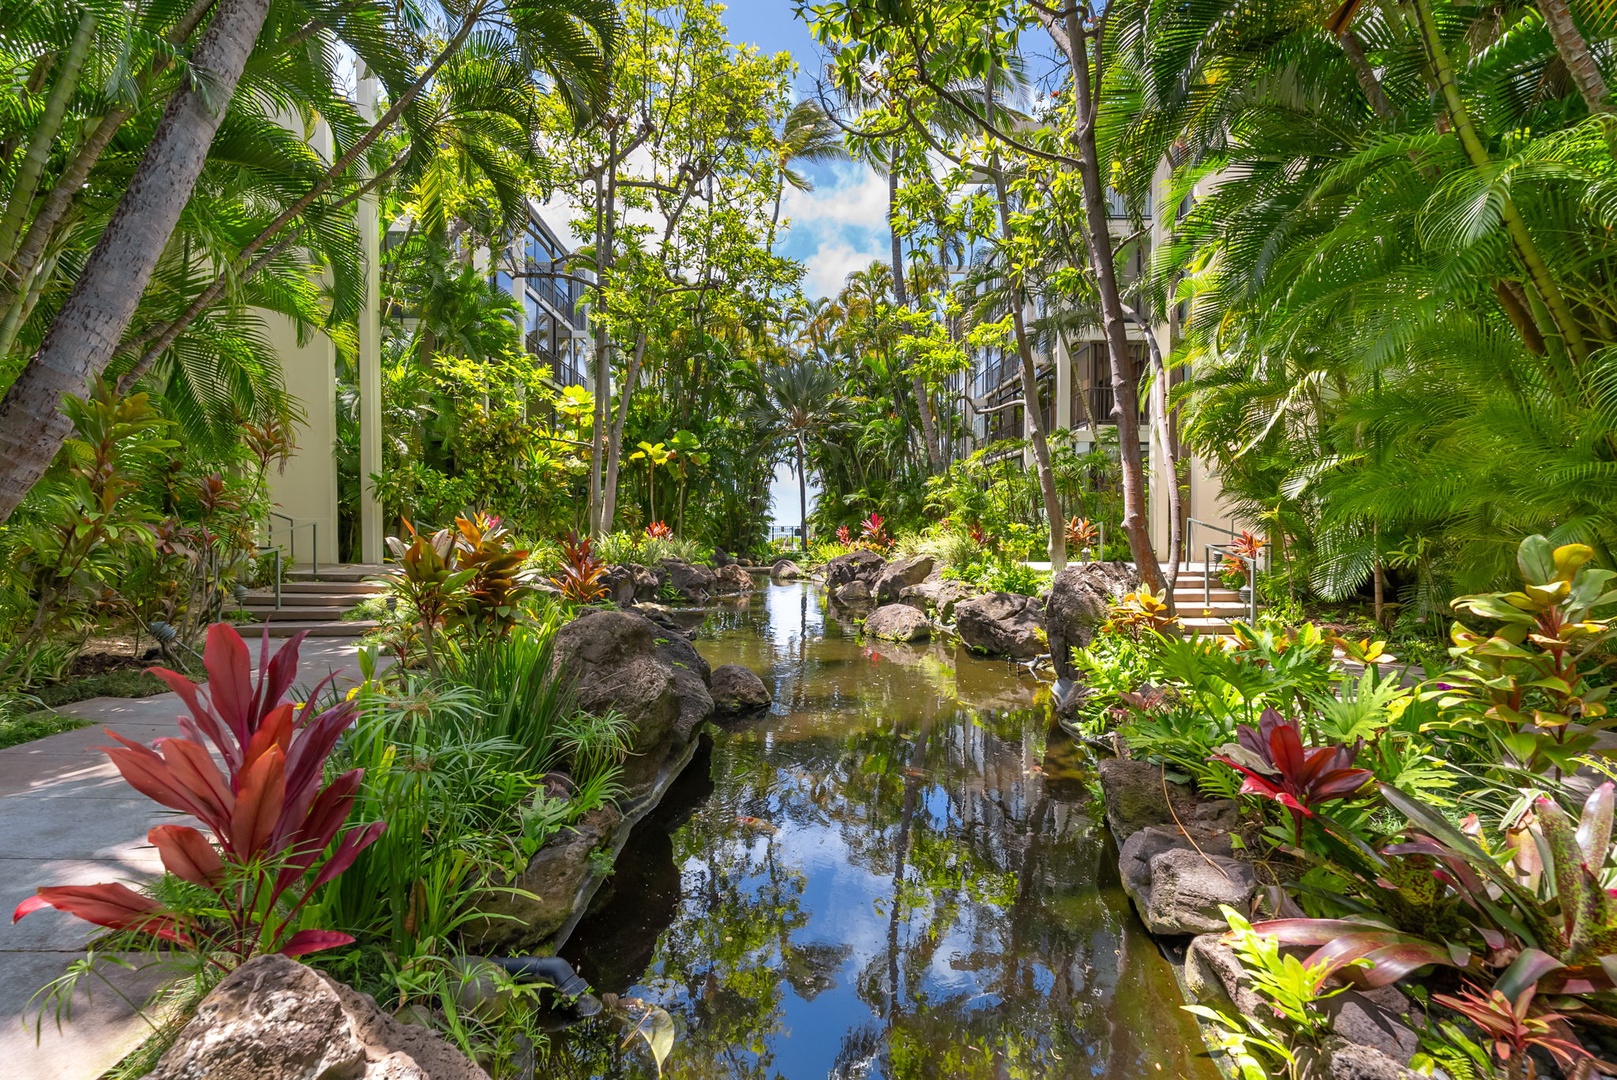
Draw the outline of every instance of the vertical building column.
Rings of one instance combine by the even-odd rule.
[[[359,504],[360,562],[379,565],[383,558],[383,520],[373,475],[382,470],[381,333],[380,261],[381,227],[377,194],[371,193],[360,198],[356,212],[356,226],[360,234],[364,279],[364,297],[358,324],[359,427],[360,431]],[[378,96],[378,80],[368,70],[360,69],[358,81],[358,101],[366,119],[375,119]]]
[[[1055,406],[1055,425],[1057,429],[1073,429],[1073,411],[1072,407],[1073,385],[1072,359],[1067,349],[1064,335],[1057,335],[1054,357],[1056,367],[1055,384],[1056,401]]]

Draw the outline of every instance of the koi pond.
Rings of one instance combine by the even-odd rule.
[[[776,696],[772,710],[745,723],[712,728],[711,740],[624,851],[598,905],[562,952],[598,990],[652,1001],[673,1015],[678,1037],[662,1072],[666,1077],[909,1080],[913,1078],[1217,1078],[1167,962],[1135,917],[1117,879],[1116,854],[1088,785],[1085,752],[1050,727],[1046,710],[1029,706],[1038,684],[1017,665],[973,657],[957,647],[860,643],[855,626],[832,617],[813,585],[762,585],[748,601],[713,612],[693,635],[712,665],[737,661],[758,672]],[[557,1035],[540,1075],[640,1079],[657,1075],[643,1040],[602,1019]]]

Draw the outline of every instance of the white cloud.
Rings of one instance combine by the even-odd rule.
[[[865,164],[841,163],[809,169],[817,187],[807,193],[788,187],[783,199],[781,216],[789,221],[781,251],[802,261],[806,268],[804,290],[808,296],[833,295],[841,289],[848,273],[890,257],[890,243],[887,226],[888,193],[886,181]]]
[[[857,247],[838,240],[822,241],[817,248],[797,256],[803,260],[806,270],[803,286],[804,294],[809,297],[834,296],[842,289],[849,273],[867,268],[874,261],[887,261],[890,257],[883,244]]]

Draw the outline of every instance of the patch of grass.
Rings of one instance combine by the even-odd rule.
[[[18,745],[63,732],[77,729],[89,725],[90,721],[42,710],[18,716],[0,716],[0,749]]]
[[[96,697],[144,697],[166,692],[168,687],[155,677],[133,668],[124,668],[78,677],[71,677],[61,682],[37,688],[31,692],[44,705],[51,708]]]

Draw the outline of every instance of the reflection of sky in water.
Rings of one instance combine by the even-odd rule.
[[[810,595],[806,589],[790,586],[770,586],[764,590],[764,604],[766,615],[765,631],[772,645],[777,661],[787,661],[795,658],[805,641],[811,641],[822,636],[824,631],[824,616],[818,598]]]
[[[718,615],[697,638],[711,662],[746,662],[771,684],[778,700],[772,715],[715,737],[712,790],[674,840],[681,888],[672,923],[663,925],[650,969],[605,990],[627,991],[663,1002],[682,1031],[665,1075],[671,1080],[919,1080],[947,1074],[931,1065],[966,1046],[982,1048],[963,1080],[1033,1077],[1123,1080],[1145,1075],[1211,1080],[1217,1072],[1190,1047],[1199,1043],[1170,973],[1115,889],[1098,886],[1102,862],[1116,858],[1095,832],[1085,806],[1049,794],[1037,767],[1044,757],[1044,716],[1008,705],[1030,700],[1032,688],[1012,666],[967,657],[948,645],[872,649],[850,639],[845,625],[829,624],[819,596],[798,585],[765,587],[749,609]],[[605,936],[636,918],[631,902],[580,927],[580,937]],[[815,972],[802,995],[792,987],[774,905],[785,902],[784,949]],[[705,943],[731,941],[750,943],[733,963],[708,955]],[[899,920],[893,926],[894,863],[901,849],[906,861]],[[754,1021],[766,1025],[761,1058],[749,1048]],[[642,1064],[606,1075],[645,1080],[655,1074]],[[889,1016],[886,985],[896,963],[899,993]],[[632,867],[620,865],[620,892],[633,896]],[[766,836],[741,818],[762,817],[776,832]],[[912,1064],[901,1070],[891,1053],[902,1043]],[[984,711],[958,703],[957,692],[994,707]]]

